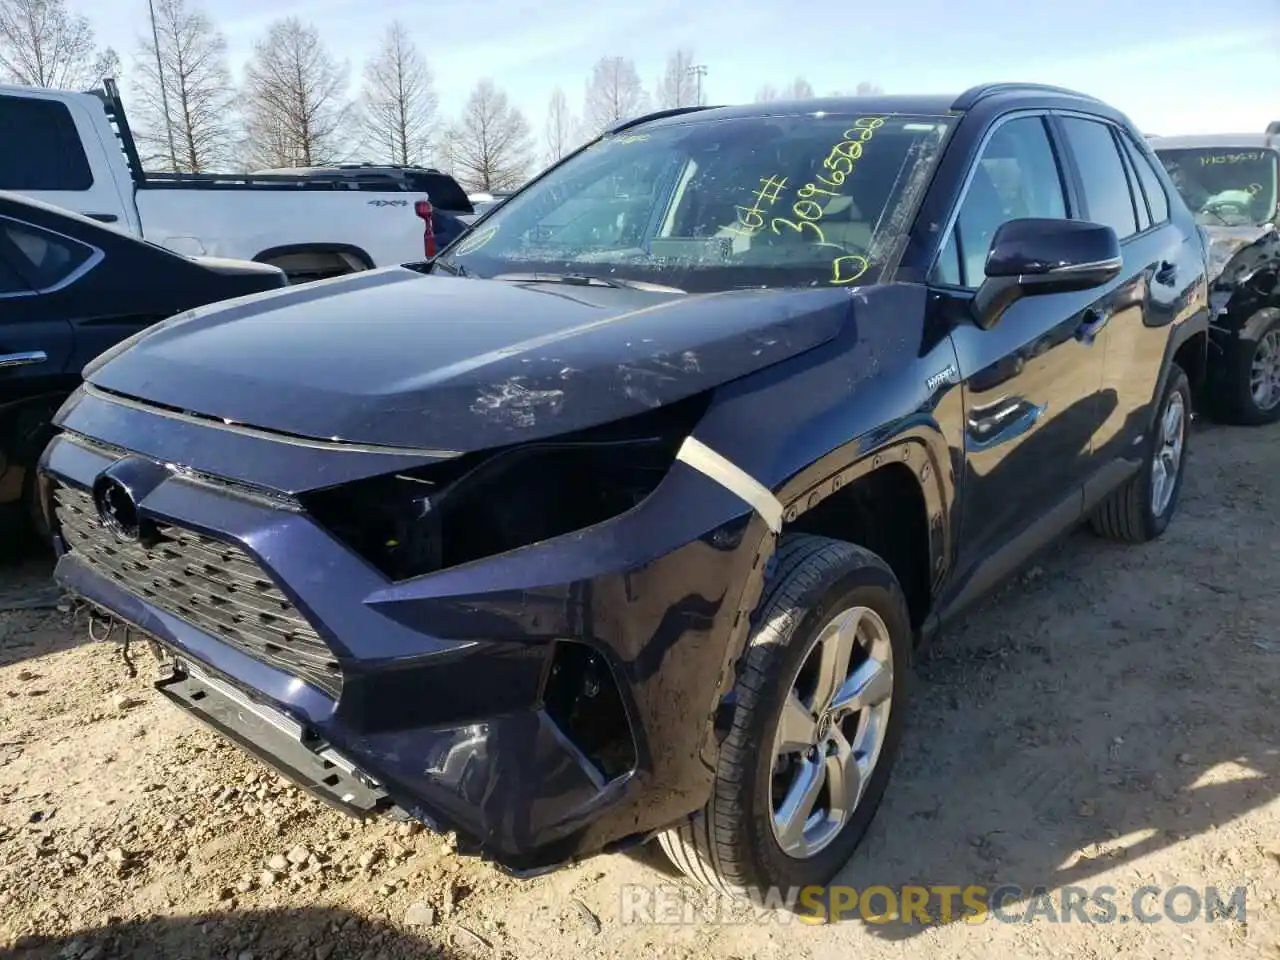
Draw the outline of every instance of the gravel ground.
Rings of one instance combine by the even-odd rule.
[[[799,924],[793,914],[697,913],[685,923],[651,922],[632,909],[656,886],[677,883],[654,850],[603,858],[533,881],[519,882],[453,852],[448,839],[403,824],[351,822],[299,793],[161,701],[143,674],[131,680],[113,647],[86,642],[84,626],[47,600],[47,565],[0,571],[0,610],[25,600],[37,608],[0,611],[0,956],[63,958],[357,958],[622,957],[666,958],[1033,957],[1280,957],[1280,599],[1280,523],[1273,505],[1280,493],[1280,431],[1210,428],[1197,430],[1180,513],[1161,542],[1125,549],[1077,533],[932,648],[917,667],[914,708],[898,772],[867,842],[839,878],[849,884],[1018,884],[1022,889],[1113,886],[1124,918],[1129,896],[1141,886],[1245,889],[1247,919],[1094,923],[869,923]]]

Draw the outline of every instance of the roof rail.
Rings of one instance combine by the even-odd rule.
[[[620,120],[604,130],[603,134],[614,134],[646,122],[708,109],[716,109],[714,105],[705,105],[701,106],[688,106],[665,109],[626,119]]]
[[[1003,93],[1018,92],[1057,94],[1099,103],[1097,98],[1072,89],[1046,84],[1027,82],[997,82],[976,85],[963,93],[950,105],[952,110],[960,111],[969,110],[983,99]]]

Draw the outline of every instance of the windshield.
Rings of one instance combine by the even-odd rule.
[[[691,119],[603,138],[509,200],[440,257],[443,269],[479,277],[539,274],[545,279],[566,278],[658,284],[693,293],[746,287],[840,285],[874,282],[905,236],[950,124],[947,118],[819,113],[800,116],[715,120]]]
[[[1277,213],[1277,153],[1268,149],[1219,148],[1157,149],[1157,154],[1184,200],[1195,215],[1198,223],[1207,226],[1229,226],[1262,225],[1273,220]]]

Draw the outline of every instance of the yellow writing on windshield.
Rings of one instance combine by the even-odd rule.
[[[859,279],[866,273],[870,266],[869,260],[865,257],[858,255],[846,255],[832,259],[832,278],[830,282],[834,285],[844,285],[852,283]]]
[[[1205,155],[1201,157],[1201,166],[1223,164],[1234,164],[1262,160],[1262,155],[1259,151],[1226,154]]]
[[[771,207],[775,204],[786,185],[787,179],[774,175],[760,178],[761,188],[753,193],[754,202],[750,207],[736,206],[736,232],[752,235],[763,229],[765,222],[763,206],[766,202]]]
[[[796,190],[797,199],[792,208],[793,219],[778,217],[772,219],[770,226],[773,233],[781,235],[784,229],[802,235],[811,234],[816,243],[824,244],[828,242],[819,223],[823,218],[830,200],[844,196],[839,189],[854,171],[856,163],[863,155],[863,146],[885,122],[884,117],[862,117],[855,120],[851,127],[843,132],[841,141],[834,145],[821,163],[826,173],[815,175],[815,182],[806,183]],[[865,256],[843,255],[832,260],[832,284],[842,285],[854,282],[865,273],[870,266]]]

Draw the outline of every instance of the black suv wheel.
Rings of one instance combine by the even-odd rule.
[[[693,879],[728,893],[825,883],[849,859],[871,821],[885,791],[902,730],[912,633],[903,594],[892,571],[879,557],[856,545],[797,533],[780,539],[776,562],[739,675],[732,728],[722,748],[714,793],[707,807],[690,822],[661,836],[660,844],[677,867]]]
[[[1099,535],[1115,540],[1137,543],[1153,540],[1163,533],[1175,512],[1184,475],[1192,404],[1190,385],[1185,372],[1175,364],[1171,368],[1154,423],[1147,441],[1143,467],[1122,486],[1110,494],[1099,506],[1091,519],[1092,528]]]

